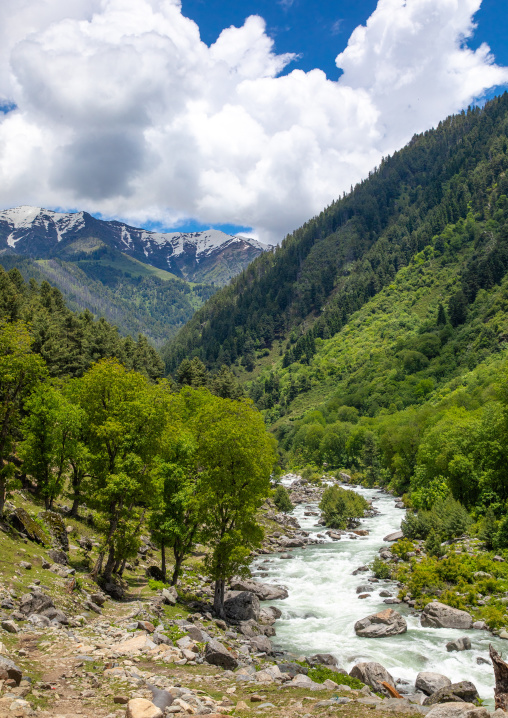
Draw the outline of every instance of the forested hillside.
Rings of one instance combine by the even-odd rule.
[[[216,294],[170,344],[166,352],[167,368],[173,371],[185,354],[195,354],[210,366],[221,362],[233,364],[279,439],[284,460],[293,466],[346,467],[357,471],[369,482],[389,483],[398,493],[411,492],[415,506],[426,507],[449,491],[479,518],[492,506],[498,518],[504,515],[508,491],[504,474],[508,456],[506,377],[506,343],[508,339],[508,153],[508,98],[506,94],[484,106],[449,118],[435,130],[414,138],[408,146],[385,161],[366,181],[285,240],[274,254],[260,257],[228,287]]]

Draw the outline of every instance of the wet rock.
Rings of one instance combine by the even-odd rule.
[[[168,605],[175,606],[178,598],[176,587],[172,586],[162,590],[162,598],[164,603]]]
[[[472,628],[476,630],[488,630],[488,627],[485,621],[476,621],[472,624]]]
[[[446,605],[439,602],[430,602],[423,610],[420,621],[423,627],[442,628],[448,628],[471,629],[473,622],[472,617],[466,612]]]
[[[407,624],[404,618],[398,612],[391,609],[385,609],[384,611],[370,615],[363,619],[355,623],[354,630],[358,636],[371,638],[386,637],[401,634],[407,632]]]
[[[260,607],[259,598],[253,593],[249,591],[229,591],[225,593],[224,608],[227,618],[233,621],[237,622],[253,620],[258,621],[260,614]]]
[[[447,702],[434,707],[426,714],[432,718],[490,718],[490,714],[486,708],[475,706],[474,704],[466,702]]]
[[[355,665],[349,673],[350,676],[358,679],[377,692],[384,692],[385,688],[381,685],[384,681],[394,686],[395,682],[393,678],[383,666],[376,662],[362,662]]]
[[[390,598],[384,599],[383,603],[390,605],[396,605],[402,603],[401,599],[400,599],[394,597]]]
[[[19,608],[20,612],[26,615],[35,614],[39,614],[50,608],[55,608],[52,599],[43,592],[34,592],[22,595]]]
[[[323,665],[330,667],[337,667],[338,663],[337,659],[331,654],[315,654],[308,659],[311,663],[315,663]]]
[[[309,669],[296,663],[288,662],[290,663],[279,663],[278,665],[281,673],[286,673],[293,677],[299,674],[307,675]]]
[[[288,553],[284,553],[280,555],[280,558],[286,560],[290,559],[294,559],[295,557],[292,555]]]
[[[392,597],[392,595],[389,591],[385,590],[381,590],[379,594],[380,597]]]
[[[156,706],[150,701],[140,698],[139,698],[129,700],[126,713],[126,718],[162,718],[163,714],[162,710]]]
[[[416,689],[421,691],[429,696],[431,695],[440,689],[451,685],[451,680],[442,674],[431,672],[420,672],[417,676],[415,684]]]
[[[0,655],[0,680],[13,680],[17,687],[21,681],[22,677],[22,670],[10,659],[3,655]]]
[[[226,648],[223,644],[216,640],[211,640],[207,645],[205,651],[205,661],[210,664],[220,666],[229,670],[234,670],[237,668],[238,664],[236,660]]]
[[[231,589],[235,591],[246,591],[254,593],[261,601],[270,600],[278,600],[288,598],[288,591],[283,587],[260,583],[248,579],[244,580],[234,580],[231,585]]]
[[[474,684],[468,681],[462,681],[462,682],[451,684],[438,690],[424,700],[423,704],[424,706],[433,705],[440,703],[453,702],[457,701],[474,702],[479,698],[478,692]]]
[[[361,594],[367,592],[368,592],[371,590],[371,586],[367,584],[368,585],[363,584],[365,585],[361,585],[356,588],[356,592],[357,594]]]
[[[462,637],[452,641],[451,641],[446,644],[446,648],[448,652],[471,650],[471,640],[467,637]]]
[[[398,530],[400,531],[393,532],[389,534],[383,538],[383,541],[390,542],[394,542],[398,540],[403,538],[404,535],[402,531]]]
[[[482,657],[477,657],[476,659],[476,663],[479,665],[486,664],[486,665],[490,665],[491,663],[490,661]]]

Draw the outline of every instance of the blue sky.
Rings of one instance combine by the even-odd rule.
[[[213,226],[229,232],[248,232],[262,241],[277,242],[367,175],[384,157],[406,144],[411,137],[474,102],[483,102],[508,86],[508,16],[505,0],[347,0],[317,3],[308,0],[181,0],[124,0],[27,0],[0,4],[0,208],[25,204],[63,210],[85,210],[95,215],[163,231],[193,231]]]

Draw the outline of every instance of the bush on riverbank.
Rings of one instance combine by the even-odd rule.
[[[353,689],[360,690],[366,685],[358,679],[350,676],[346,674],[338,673],[324,665],[319,665],[312,668],[308,671],[308,676],[316,683],[323,684],[325,680],[329,679],[340,685],[346,685]]]
[[[426,539],[433,532],[442,538],[441,540],[454,538],[463,534],[472,525],[472,520],[465,507],[449,495],[445,498],[438,500],[430,510],[422,510],[417,513],[409,512],[401,524],[401,528],[405,536],[410,539]]]
[[[421,609],[429,602],[436,600],[458,609],[466,610],[480,620],[484,620],[492,630],[508,625],[507,605],[503,604],[504,594],[508,589],[508,566],[506,562],[494,561],[492,554],[482,553],[469,554],[458,547],[456,551],[450,552],[441,559],[429,555],[418,559],[410,558],[409,562],[397,567],[394,578],[405,585],[399,593],[399,598],[405,598],[409,593],[417,609]]]
[[[344,489],[335,485],[327,488],[324,492],[319,507],[320,508],[327,527],[338,529],[346,529],[352,525],[356,525],[357,521],[364,516],[369,507],[368,502],[361,496],[352,490]]]

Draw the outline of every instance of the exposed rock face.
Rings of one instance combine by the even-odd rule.
[[[440,689],[451,685],[451,680],[442,674],[431,672],[420,672],[417,676],[415,684],[416,689],[421,691],[429,696],[431,695]]]
[[[471,640],[467,637],[462,637],[452,641],[451,641],[446,644],[446,648],[448,652],[460,651],[469,650],[471,649]]]
[[[11,679],[15,681],[18,686],[22,678],[22,672],[20,668],[11,660],[4,655],[0,655],[0,680],[6,680]]]
[[[451,684],[438,690],[424,700],[423,705],[434,705],[440,703],[444,703],[458,701],[471,702],[476,701],[479,697],[476,687],[470,681],[462,681],[462,682]]]
[[[226,669],[235,670],[238,664],[235,658],[228,651],[223,644],[216,640],[212,640],[206,645],[205,654],[205,658],[206,662],[212,665],[220,666]]]
[[[356,622],[354,627],[355,631],[358,636],[371,638],[392,636],[401,634],[407,632],[407,624],[404,618],[397,612],[390,608],[376,614],[372,614],[361,620]]]
[[[425,627],[440,628],[449,628],[468,629],[472,628],[473,621],[471,616],[467,612],[453,608],[439,602],[430,602],[424,609],[421,615],[421,625]]]
[[[462,702],[458,703],[454,702],[449,702],[447,703],[443,703],[431,709],[427,714],[428,717],[435,718],[490,718],[490,714],[486,708],[475,706],[474,704],[467,702]]]
[[[383,666],[375,662],[362,662],[355,665],[349,673],[350,676],[358,679],[376,691],[384,691],[384,687],[381,685],[383,681],[393,686],[395,685],[394,679]]]
[[[26,534],[30,540],[31,540],[44,545],[47,540],[46,534],[36,521],[29,515],[25,509],[21,508],[16,508],[10,516],[9,519],[11,524],[19,531]]]
[[[261,600],[278,600],[288,598],[288,593],[285,588],[268,584],[260,583],[246,579],[232,581],[231,587],[233,591],[247,591],[255,594]]]
[[[249,591],[228,591],[225,596],[224,607],[226,615],[230,620],[238,622],[252,620],[258,621],[260,614],[260,607],[259,598],[253,593]]]
[[[53,547],[58,550],[68,553],[69,549],[69,542],[65,524],[61,516],[57,512],[51,511],[44,511],[39,514],[39,516],[47,527],[52,539]],[[59,563],[56,559],[52,559],[56,562]]]
[[[58,565],[67,566],[68,562],[68,558],[66,553],[62,550],[58,549],[51,549],[48,553],[51,560]]]
[[[46,610],[54,607],[52,599],[42,592],[33,592],[31,593],[22,595],[20,602],[19,611],[25,615],[36,614],[41,614]]]

